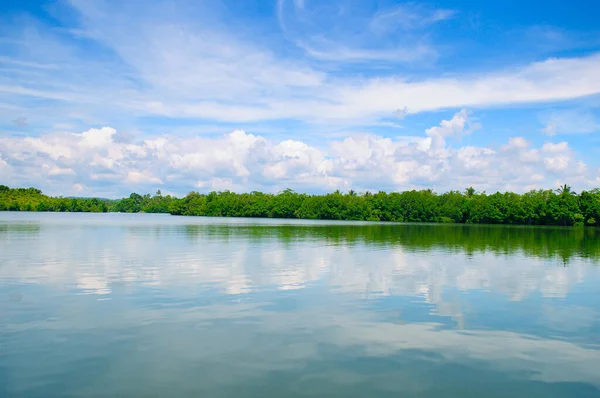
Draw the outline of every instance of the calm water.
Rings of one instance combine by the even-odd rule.
[[[413,225],[171,217],[158,215],[0,213],[0,397],[96,396],[117,397],[487,397],[600,397],[600,230]]]

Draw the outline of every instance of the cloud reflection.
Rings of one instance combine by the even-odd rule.
[[[362,297],[395,296],[416,296],[434,304],[440,303],[447,290],[494,292],[517,301],[536,293],[546,297],[564,298],[574,286],[599,273],[598,267],[590,266],[600,255],[600,244],[597,235],[575,230],[500,228],[355,224],[262,225],[244,224],[212,224],[205,219],[198,224],[181,224],[181,218],[167,217],[154,224],[102,224],[81,222],[74,218],[72,225],[54,224],[51,218],[33,227],[7,223],[2,230],[10,232],[1,241],[3,256],[3,278],[18,281],[73,285],[88,293],[106,294],[114,282],[166,287],[192,284],[214,288],[229,294],[240,294],[254,291],[299,289],[316,284],[325,284],[332,292],[358,294]],[[453,314],[452,305],[442,305],[436,310],[441,314]]]
[[[466,379],[442,381],[442,375],[460,371],[482,380],[527,380],[549,389],[559,388],[552,383],[578,383],[600,389],[596,366],[600,359],[595,328],[600,319],[596,300],[600,269],[597,265],[598,239],[594,233],[574,230],[387,225],[362,223],[299,223],[293,226],[283,221],[220,220],[147,216],[43,215],[35,228],[15,228],[13,220],[0,237],[0,294],[19,295],[23,300],[0,302],[0,310],[9,315],[0,333],[14,337],[4,354],[13,373],[11,385],[28,385],[43,377],[43,368],[29,366],[41,349],[56,370],[54,377],[68,377],[75,367],[90,360],[107,361],[104,370],[85,382],[70,382],[72,395],[85,395],[104,386],[111,395],[148,388],[147,393],[166,392],[176,382],[182,390],[212,396],[234,385],[245,386],[245,393],[263,386],[280,386],[281,391],[343,391],[348,396],[377,391],[400,394],[435,393],[435,386],[448,389]],[[368,364],[380,366],[381,373],[373,373]]]

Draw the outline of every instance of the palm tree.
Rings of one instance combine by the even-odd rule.
[[[354,190],[350,189],[348,192],[348,195],[351,196],[356,196],[356,192]]]
[[[476,190],[472,187],[470,187],[465,190],[465,195],[468,197],[466,198],[471,198],[476,194]]]
[[[565,196],[570,195],[576,195],[576,194],[573,190],[572,192],[572,188],[566,184],[562,185],[564,186],[559,187],[556,191],[559,195]]]

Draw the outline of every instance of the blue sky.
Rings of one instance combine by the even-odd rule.
[[[434,2],[289,0],[229,2],[209,1],[71,1],[3,1],[0,6],[0,181],[11,186],[38,186],[50,194],[120,196],[133,191],[183,194],[192,190],[277,191],[288,187],[307,192],[346,190],[462,189],[471,185],[485,191],[551,188],[567,182],[579,190],[600,187],[600,28],[598,1],[507,1],[501,2],[441,1]]]

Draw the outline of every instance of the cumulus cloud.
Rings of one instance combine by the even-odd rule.
[[[0,137],[0,170],[5,180],[14,185],[37,185],[57,193],[77,183],[90,191],[113,195],[117,192],[123,194],[134,189],[152,190],[157,185],[181,194],[196,188],[202,191],[228,189],[238,191],[262,190],[272,192],[289,187],[303,191],[316,192],[338,189],[373,190],[399,190],[415,188],[458,189],[471,185],[489,191],[506,189],[517,190],[554,186],[565,181],[581,190],[594,183],[598,173],[579,161],[567,142],[547,143],[537,148],[522,137],[514,137],[498,148],[470,146],[455,147],[453,139],[480,128],[465,109],[411,140],[401,140],[364,133],[332,140],[325,148],[319,148],[298,140],[278,141],[239,130],[214,138],[197,136],[183,137],[160,135],[137,142],[119,139],[119,133],[112,128],[91,129],[81,133],[51,133],[36,137]]]

